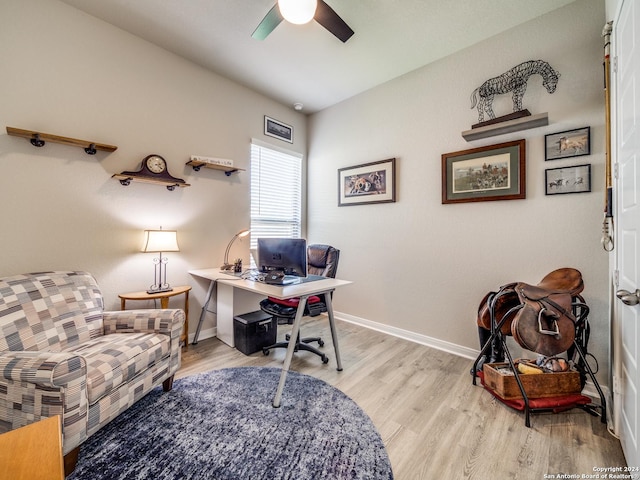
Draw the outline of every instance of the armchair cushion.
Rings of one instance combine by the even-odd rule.
[[[76,348],[73,352],[81,356],[87,363],[87,392],[89,404],[93,404],[101,398],[159,362],[164,358],[169,356],[170,346],[169,336],[150,333],[133,333],[125,335],[105,335],[90,341]]]

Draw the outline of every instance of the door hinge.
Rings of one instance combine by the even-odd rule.
[[[613,165],[613,175],[616,180],[619,178],[619,163],[617,162],[616,161]]]
[[[618,57],[617,55],[613,57],[612,61],[612,65],[611,65],[613,73],[616,74],[617,74],[618,64]]]
[[[613,375],[612,379],[613,381],[613,390],[614,394],[619,395],[622,393],[620,380],[618,375]]]
[[[613,272],[613,277],[614,285],[615,287],[619,287],[619,270],[617,269],[616,268]]]

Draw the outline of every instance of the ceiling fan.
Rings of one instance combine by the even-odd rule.
[[[300,24],[305,23],[313,19],[319,23],[340,40],[344,43],[355,33],[330,6],[322,0],[277,0],[276,4],[272,7],[260,23],[253,33],[252,37],[259,40],[263,40],[284,20],[294,23]],[[301,6],[305,11],[300,16],[296,15],[300,10]]]

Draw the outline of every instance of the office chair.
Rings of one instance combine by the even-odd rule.
[[[313,244],[307,247],[308,261],[308,274],[335,278],[339,259],[339,250],[329,245]],[[260,302],[260,306],[263,311],[276,317],[278,324],[292,324],[296,314],[299,298],[294,298],[282,300],[271,297]],[[324,342],[320,337],[300,338],[300,333],[297,335],[295,351],[302,350],[311,352],[319,356],[324,364],[328,363],[328,356],[309,344],[317,342],[320,347],[324,346]],[[328,311],[325,302],[319,297],[314,295],[308,298],[303,315],[308,316],[316,316]],[[286,335],[286,341],[277,343],[263,348],[263,354],[267,356],[272,348],[287,348],[291,340],[289,335]]]

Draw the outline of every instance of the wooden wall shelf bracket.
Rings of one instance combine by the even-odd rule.
[[[159,185],[164,185],[169,191],[173,191],[177,187],[187,187],[191,185],[179,179],[172,180],[168,179],[151,178],[136,175],[131,172],[124,172],[121,174],[115,174],[111,177],[120,181],[121,185],[126,186],[130,185],[132,181],[137,182],[149,183]]]
[[[518,131],[548,125],[548,113],[527,116],[511,120],[476,128],[462,132],[463,139],[471,141]]]
[[[193,170],[197,172],[203,167],[224,171],[225,175],[229,177],[232,173],[236,173],[240,171],[244,171],[244,169],[237,168],[235,167],[231,167],[204,162],[195,160],[190,160],[185,164],[192,166]]]
[[[29,139],[31,144],[36,147],[43,147],[47,141],[71,146],[80,147],[89,155],[95,155],[98,151],[114,152],[117,148],[117,146],[67,137],[65,137],[29,130],[20,129],[7,126],[6,129],[8,135]]]

